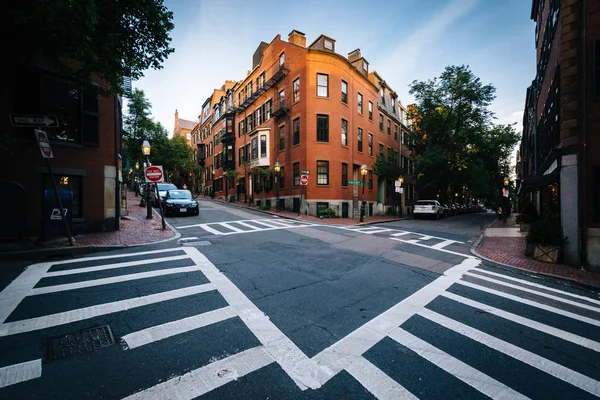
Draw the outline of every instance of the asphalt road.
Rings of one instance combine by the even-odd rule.
[[[470,214],[435,221],[413,220],[366,226],[332,226],[288,220],[223,204],[201,201],[199,217],[167,218],[182,235],[178,241],[31,265],[0,292],[0,398],[5,399],[153,399],[231,398],[240,399],[400,399],[505,398],[578,399],[600,397],[600,295],[582,288],[497,268],[474,257],[468,250],[494,215]]]

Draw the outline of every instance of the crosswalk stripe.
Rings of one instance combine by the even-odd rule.
[[[460,242],[452,240],[445,240],[432,246],[431,247],[435,249],[441,249],[449,245],[456,243],[460,244],[463,242]]]
[[[368,227],[364,227],[354,228],[353,230],[358,232],[367,233],[370,231],[377,230],[381,229],[382,228],[371,226],[366,226]],[[387,228],[386,230],[388,230]]]
[[[142,260],[141,260],[118,263],[89,267],[47,272],[44,277],[52,277],[86,273],[90,272],[101,271],[112,269],[143,265],[153,264],[163,262],[180,260],[189,258],[185,254],[183,255]]]
[[[433,246],[426,245],[418,242],[418,240],[406,240],[392,237],[391,240],[393,240],[418,246],[429,249],[433,249]],[[463,257],[470,258],[477,258],[470,255],[457,252],[448,250],[444,248],[435,248],[434,250]]]
[[[191,371],[181,376],[177,376],[157,385],[127,397],[122,400],[136,400],[175,399],[179,400],[194,399],[228,383],[270,364],[274,361],[262,347],[256,347],[241,352]]]
[[[229,229],[235,232],[245,232],[244,230],[237,228],[228,223],[224,222],[221,222],[220,225]]]
[[[409,400],[415,400],[419,399],[401,385],[363,357],[359,357],[346,367],[346,371],[351,375],[379,400],[396,400],[400,399]]]
[[[197,271],[200,270],[195,265],[190,267],[183,267],[157,270],[131,274],[99,279],[89,280],[65,284],[50,286],[46,286],[37,288],[33,288],[29,294],[31,296],[57,292],[104,285],[129,281],[173,274]]]
[[[477,268],[471,272],[477,272],[478,275],[481,274],[496,276],[504,279],[528,285],[528,286],[541,288],[546,290],[576,298],[600,305],[600,300],[589,297],[576,294],[543,285],[539,284],[526,280],[513,277],[483,269]]]
[[[258,231],[262,230],[262,228],[252,225],[242,221],[235,221],[236,224],[244,226],[250,228],[254,231]]]
[[[590,305],[585,304],[575,301],[556,296],[518,285],[516,285],[485,276],[479,274],[475,274],[468,272],[464,274],[469,276],[489,282],[503,286],[534,294],[540,296],[567,304],[572,305],[600,313],[600,308]]]
[[[391,333],[389,337],[404,346],[413,351],[433,364],[474,388],[475,389],[493,399],[529,399],[525,396],[498,381],[445,352],[435,347],[421,339],[400,328],[398,328]]]
[[[83,320],[107,314],[123,311],[130,309],[201,293],[216,290],[214,284],[208,283],[209,284],[198,285],[154,294],[141,297],[106,303],[88,307],[28,319],[5,323],[0,326],[0,337],[38,330]]]
[[[122,258],[133,257],[143,255],[150,255],[162,253],[181,252],[181,248],[169,248],[171,249],[150,250],[152,251],[135,252],[123,254],[109,255],[88,257],[59,261],[55,261],[48,263],[53,266],[83,262],[100,260],[118,258]]]
[[[6,387],[15,384],[37,378],[41,377],[42,373],[42,360],[39,359],[29,361],[0,368],[0,388]]]
[[[223,232],[221,232],[208,226],[208,224],[199,224],[197,226],[215,235],[223,235]],[[179,228],[183,228],[185,227],[181,227]]]
[[[450,292],[444,292],[442,296],[458,302],[481,310],[519,324],[562,339],[575,344],[588,348],[597,352],[600,352],[600,343],[595,341],[554,327],[526,318],[519,315],[502,310],[455,294]]]
[[[596,396],[600,396],[600,382],[586,376],[580,373],[528,351],[464,324],[437,313],[426,308],[424,308],[417,314],[444,327],[469,338],[486,346],[529,365],[557,378],[592,394]]]
[[[363,231],[364,233],[369,234],[374,234],[386,232],[391,231],[390,229],[378,229],[380,230],[367,231]]]
[[[391,236],[395,237],[400,236],[411,234],[411,232],[403,231],[399,231],[401,232],[394,233],[389,236]]]
[[[267,228],[277,229],[281,228],[280,226],[272,225],[262,221],[258,220],[255,220],[252,222],[265,226],[269,227]]]
[[[600,326],[600,321],[580,315],[551,306],[546,305],[538,302],[526,299],[500,291],[466,281],[461,280],[456,282],[458,284],[482,291],[502,297],[524,304],[528,305],[577,320],[596,326]]]
[[[147,344],[210,325],[236,316],[235,312],[228,306],[222,308],[174,321],[155,326],[128,334],[122,337],[130,349],[136,348]]]

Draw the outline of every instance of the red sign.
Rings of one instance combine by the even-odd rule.
[[[45,132],[34,128],[34,132],[38,143],[38,145],[41,151],[43,158],[53,158],[53,154],[49,141]]]
[[[306,175],[301,175],[300,180],[301,185],[307,185],[308,183],[308,176]]]
[[[150,166],[145,169],[145,176],[147,181],[150,182],[163,182],[163,171],[162,166]]]

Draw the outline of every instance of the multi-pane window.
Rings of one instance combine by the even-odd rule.
[[[361,114],[363,114],[363,98],[362,94],[358,93],[358,100],[357,104],[358,108],[358,112]]]
[[[246,118],[247,124],[247,128],[248,132],[251,132],[253,128],[253,114],[251,114]]]
[[[397,142],[398,138],[398,126],[396,125],[394,125],[394,140],[396,140]]]
[[[264,87],[265,83],[265,72],[263,72],[260,74],[259,81],[260,87]]]
[[[285,57],[284,53],[282,53],[279,58],[279,64],[280,68],[283,68],[284,66],[285,61]]]
[[[373,136],[370,132],[368,135],[368,155],[371,156],[373,155]]]
[[[383,155],[384,153],[384,148],[383,144],[380,143],[379,146],[379,154]]]
[[[343,146],[347,146],[348,145],[347,132],[348,122],[344,119],[342,119],[341,130],[341,143]]]
[[[358,128],[357,138],[358,142],[358,151],[361,152],[363,151],[363,132],[362,128]]]
[[[268,100],[265,104],[265,121],[269,119],[270,119],[271,115],[272,104],[272,100]]]
[[[317,96],[322,97],[328,97],[328,75],[324,74],[317,74]]]
[[[267,157],[267,136],[265,135],[261,135],[260,137],[261,141],[260,145],[261,147],[261,158]]]
[[[285,97],[285,91],[283,88],[279,93],[279,108],[284,107],[285,103],[284,101]]]
[[[262,124],[262,112],[261,108],[257,108],[255,112],[256,114],[256,125],[257,127]]]
[[[348,83],[342,80],[341,83],[341,100],[343,103],[347,103],[348,93]]]
[[[342,163],[342,186],[348,186],[348,164],[344,163]]]
[[[369,100],[368,107],[369,119],[372,120],[373,118],[373,103],[370,101]]]
[[[297,118],[293,120],[293,144],[294,146],[299,144],[300,142],[300,118]]]
[[[254,137],[251,142],[251,147],[252,145],[251,152],[251,159],[253,160],[258,158],[258,138],[256,137]]]
[[[317,185],[328,185],[329,183],[329,161],[325,161],[319,160],[317,162]]]
[[[293,186],[297,186],[300,185],[300,166],[299,162],[295,162],[297,163],[293,163]]]
[[[372,190],[373,188],[373,172],[374,171],[370,170],[368,172],[368,186],[369,190]]]
[[[328,127],[328,115],[317,115],[317,142],[329,142]]]
[[[285,146],[285,125],[283,125],[279,127],[279,151],[284,150]]]
[[[324,39],[324,48],[329,50],[333,50],[333,43],[332,41],[328,39]]]
[[[384,122],[383,116],[381,113],[379,116],[379,127],[380,131],[383,131],[384,127],[383,129],[383,120]]]
[[[280,167],[279,176],[279,188],[281,189],[285,188],[284,169],[284,167]]]
[[[299,96],[300,94],[299,92],[300,78],[298,78],[293,81],[293,102],[295,103],[299,101],[300,100]]]
[[[391,136],[391,122],[388,118],[387,123],[387,135],[390,136]]]
[[[239,152],[238,159],[238,165],[241,166],[243,161],[244,161],[244,147],[240,147],[238,151]]]

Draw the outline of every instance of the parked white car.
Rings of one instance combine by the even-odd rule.
[[[413,212],[415,220],[421,217],[428,216],[437,219],[441,219],[444,215],[444,207],[436,200],[419,200],[415,203]]]

